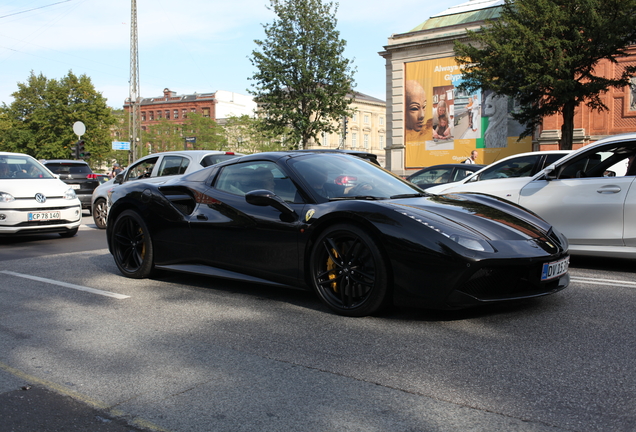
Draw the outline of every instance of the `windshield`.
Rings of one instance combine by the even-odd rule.
[[[330,200],[347,199],[385,199],[403,196],[416,196],[423,193],[420,189],[408,183],[391,173],[369,162],[351,156],[328,154],[315,154],[294,158],[289,161],[291,167],[304,182],[308,189],[319,196]]]
[[[51,173],[38,162],[30,157],[26,156],[13,155],[11,156],[0,156],[0,179],[39,179],[44,178],[49,179],[54,178]]]

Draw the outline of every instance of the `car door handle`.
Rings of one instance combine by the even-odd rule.
[[[199,214],[195,217],[199,220],[205,221],[209,219],[208,218],[205,214]]]
[[[605,186],[597,190],[597,193],[603,194],[618,193],[622,190],[621,189],[619,186],[612,185],[610,186]]]

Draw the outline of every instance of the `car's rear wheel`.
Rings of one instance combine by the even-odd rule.
[[[376,313],[385,308],[390,300],[390,293],[387,267],[377,244],[365,231],[349,224],[345,225],[336,225],[325,230],[318,238],[313,247],[310,260],[311,283],[323,302],[336,313],[347,316],[364,316]]]
[[[147,225],[138,213],[132,210],[126,210],[118,216],[114,223],[112,228],[111,241],[112,252],[117,266],[123,275],[130,278],[144,278],[150,276],[154,268],[154,257],[152,241]]]
[[[93,205],[92,210],[92,214],[95,225],[100,229],[105,229],[107,222],[107,203],[105,199],[99,198]]]

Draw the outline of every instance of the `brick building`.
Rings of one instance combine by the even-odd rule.
[[[142,130],[146,131],[149,125],[157,124],[160,120],[165,119],[177,124],[182,124],[189,113],[197,113],[207,118],[211,118],[221,123],[226,118],[231,115],[239,116],[244,114],[254,116],[256,106],[251,97],[225,91],[219,91],[211,93],[198,93],[183,95],[179,95],[175,92],[165,87],[162,96],[142,99],[140,109]],[[128,98],[124,104],[124,110],[128,112],[131,107]],[[222,116],[217,118],[217,114]]]
[[[466,30],[478,31],[490,19],[497,19],[501,10],[502,0],[470,0],[459,5],[448,8],[407,32],[392,34],[380,55],[386,59],[387,102],[386,167],[397,174],[404,174],[419,167],[464,160],[472,150],[478,150],[479,156],[478,162],[487,164],[509,155],[528,151],[558,149],[561,132],[562,119],[560,115],[546,117],[534,137],[518,141],[520,125],[514,123],[506,113],[500,119],[485,111],[485,106],[493,106],[496,95],[478,92],[470,95],[458,91],[456,87],[461,81],[461,71],[454,59],[454,44],[456,40],[467,43]],[[609,110],[599,113],[581,105],[576,112],[573,148],[578,148],[607,136],[636,131],[636,96],[629,85],[622,89],[612,89],[602,96]],[[426,133],[408,129],[406,108],[407,84],[421,88],[428,100],[424,102],[426,121],[434,121],[438,104],[443,99],[454,131],[452,139],[444,141],[431,138],[430,127]],[[596,72],[604,76],[618,76],[625,66],[636,64],[636,48],[633,56],[618,59],[617,64],[607,61],[600,62]],[[488,138],[496,123],[502,125],[503,133],[499,133],[496,140]],[[477,103],[478,109],[467,110],[470,98]],[[514,103],[508,100],[508,110],[514,109]]]

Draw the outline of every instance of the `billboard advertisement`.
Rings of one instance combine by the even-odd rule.
[[[488,164],[507,156],[532,150],[532,141],[530,136],[518,141],[519,135],[524,128],[510,117],[510,113],[515,109],[515,104],[506,97],[498,96],[491,92],[461,92],[457,88],[462,81],[461,69],[453,57],[405,63],[405,80],[404,123],[406,154],[405,168],[417,168],[446,163],[462,163],[471,155],[472,150],[477,150],[476,163]]]

